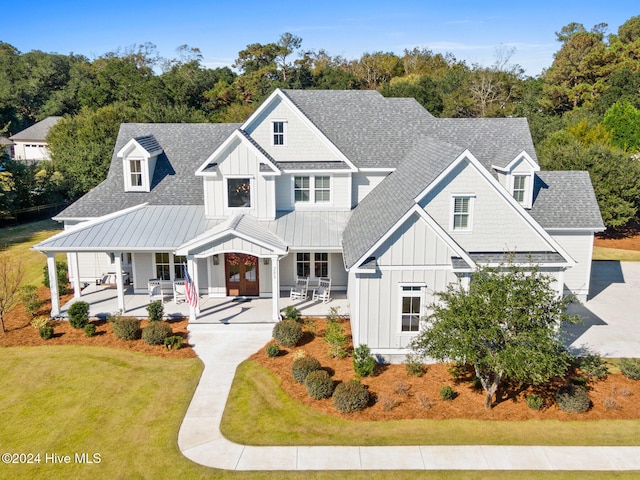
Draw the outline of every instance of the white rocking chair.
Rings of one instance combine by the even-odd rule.
[[[184,280],[177,280],[173,282],[173,290],[174,302],[177,304],[186,301],[186,289]]]
[[[296,283],[295,287],[291,287],[290,298],[292,300],[305,300],[307,297],[309,278],[307,277],[298,277]]]
[[[312,299],[321,301],[324,303],[328,303],[330,300],[330,296],[331,278],[320,278],[318,283],[318,287],[313,290]]]
[[[159,279],[149,279],[148,286],[149,302],[157,300],[164,301],[164,296],[163,294],[161,280]]]

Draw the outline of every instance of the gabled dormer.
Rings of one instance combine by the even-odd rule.
[[[132,138],[117,154],[117,157],[122,159],[124,184],[124,191],[129,192],[150,192],[152,181],[158,156],[164,152],[153,135]]]
[[[539,166],[526,151],[522,151],[506,167],[492,166],[498,174],[498,178],[502,186],[509,191],[516,201],[526,209],[531,209],[533,200],[533,189],[536,172],[541,170]]]

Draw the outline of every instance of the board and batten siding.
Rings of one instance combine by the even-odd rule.
[[[258,218],[275,219],[275,182],[272,176],[265,176],[260,173],[260,164],[262,160],[255,152],[244,143],[237,139],[232,141],[221,155],[218,176],[214,177],[204,177],[205,200],[206,198],[205,210],[206,216],[212,218],[225,217],[240,213],[250,214]],[[251,208],[227,208],[227,195],[225,177],[247,177],[252,179]]]
[[[337,155],[316,132],[312,131],[306,123],[287,105],[279,99],[275,99],[246,129],[248,134],[277,161],[316,161],[339,160]],[[286,122],[285,131],[285,145],[273,146],[272,125],[273,120]]]
[[[153,253],[141,252],[134,252],[132,255],[133,271],[134,293],[148,293],[148,280],[155,277]]]
[[[564,280],[565,290],[569,290],[582,301],[586,300],[588,294],[591,270],[593,246],[593,232],[549,231],[551,235],[567,252],[576,262],[572,267],[567,269],[564,274]]]
[[[420,204],[449,234],[453,239],[467,251],[495,252],[516,251],[552,251],[553,249],[510,203],[467,161],[463,161],[432,191],[427,194]],[[472,233],[452,231],[450,227],[454,195],[472,195]]]

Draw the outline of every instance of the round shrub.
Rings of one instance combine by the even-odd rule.
[[[92,337],[95,335],[96,331],[96,325],[92,323],[88,323],[84,328],[84,332],[86,337]]]
[[[634,358],[635,359],[626,358],[622,358],[619,364],[620,371],[628,378],[632,380],[640,380],[640,359]]]
[[[164,339],[164,343],[165,347],[169,350],[177,350],[181,348],[183,344],[184,340],[181,336],[169,336]]]
[[[72,327],[78,329],[84,328],[88,321],[89,315],[89,304],[83,301],[79,301],[72,304],[69,308],[68,313],[69,317],[69,321]]]
[[[49,326],[44,326],[39,329],[39,335],[42,339],[47,340],[53,337],[54,329],[53,327]]]
[[[587,391],[583,388],[572,384],[568,384],[559,388],[555,394],[555,400],[559,408],[564,411],[570,413],[581,413],[587,411],[590,407],[591,403]]]
[[[267,356],[271,358],[277,357],[280,353],[280,349],[278,345],[274,343],[270,343],[265,348]]]
[[[304,381],[305,388],[310,397],[317,400],[330,397],[334,390],[334,383],[327,372],[324,370],[316,370],[308,374]]]
[[[296,359],[292,364],[292,368],[291,369],[293,378],[299,383],[303,383],[306,379],[307,375],[316,370],[320,370],[321,366],[320,362],[316,358],[308,356]]]
[[[162,345],[167,337],[171,336],[173,332],[171,328],[167,323],[163,322],[155,321],[151,321],[142,331],[142,338],[147,344],[152,345]]]
[[[303,335],[302,326],[297,322],[293,320],[283,320],[275,324],[273,329],[272,336],[279,345],[288,348],[294,347],[299,342]]]
[[[368,405],[369,399],[369,393],[366,387],[356,380],[350,380],[352,381],[339,383],[332,394],[333,402],[336,408],[342,413],[350,413],[362,410]]]
[[[158,300],[150,302],[147,306],[146,309],[148,313],[150,321],[158,321],[162,320],[164,312],[163,302]]]
[[[118,338],[126,340],[135,340],[139,338],[140,322],[138,319],[131,317],[119,317],[111,322],[112,327],[114,335]]]
[[[457,395],[453,388],[449,386],[443,386],[439,391],[440,398],[444,401],[449,401],[454,399]]]
[[[525,397],[526,403],[528,407],[529,408],[533,410],[541,410],[544,405],[543,399],[538,395],[529,395]]]
[[[369,348],[366,344],[362,344],[354,349],[353,356],[353,365],[355,373],[359,377],[363,377],[372,375],[375,369],[377,363],[375,357],[372,356]]]

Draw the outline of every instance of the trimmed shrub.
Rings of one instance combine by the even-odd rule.
[[[354,349],[353,356],[353,365],[356,375],[361,378],[372,375],[377,364],[375,357],[371,355],[369,347],[366,344],[362,344]]]
[[[425,367],[418,356],[412,353],[406,355],[405,363],[404,361],[406,371],[408,375],[420,377],[425,373]]]
[[[96,331],[96,325],[92,323],[88,323],[84,328],[84,332],[86,337],[92,337],[95,335]]]
[[[142,338],[147,344],[152,345],[162,345],[167,337],[171,336],[173,332],[171,328],[167,323],[158,321],[151,321],[142,331]]]
[[[543,399],[538,395],[527,395],[525,398],[527,406],[531,409],[534,410],[541,410],[544,405]]]
[[[440,398],[444,401],[449,401],[454,399],[458,395],[457,394],[452,387],[448,386],[443,386],[439,391]]]
[[[304,380],[305,387],[310,397],[317,400],[331,397],[334,390],[334,383],[327,372],[324,370],[317,370],[309,373]]]
[[[555,400],[559,408],[564,411],[570,413],[580,413],[585,412],[590,408],[591,404],[587,391],[583,388],[572,384],[568,384],[559,388],[555,394]]]
[[[66,261],[56,261],[56,272],[58,287],[59,294],[62,295],[68,293],[68,282],[67,273],[68,269]],[[43,273],[43,285],[50,289],[50,285],[48,271],[48,264],[44,266]]]
[[[265,348],[267,356],[271,358],[277,357],[280,353],[280,349],[278,345],[274,343],[270,343]]]
[[[89,314],[89,303],[82,301],[77,301],[70,306],[68,311],[69,317],[69,321],[72,327],[78,329],[83,329],[88,322]]]
[[[45,325],[39,329],[39,335],[42,339],[47,340],[53,337],[54,329],[53,327]]]
[[[290,348],[295,346],[299,342],[303,335],[303,331],[300,324],[293,320],[283,320],[275,324],[272,332],[272,336],[278,344],[286,348]]]
[[[362,410],[368,405],[369,399],[369,393],[366,387],[357,380],[350,380],[352,381],[339,383],[332,394],[333,402],[336,408],[342,413],[350,413]]]
[[[164,346],[169,350],[177,350],[181,348],[183,344],[184,340],[181,336],[169,336],[164,339]]]
[[[295,306],[291,305],[289,305],[283,309],[284,319],[289,320],[300,321],[301,317],[301,313],[300,312]]]
[[[619,368],[623,375],[632,380],[640,380],[640,359],[634,358],[621,358],[619,364]]]
[[[39,298],[37,291],[37,287],[33,285],[26,285],[21,288],[20,295],[21,300],[28,314],[33,318],[38,312],[43,303]]]
[[[581,371],[591,380],[597,380],[605,378],[608,373],[608,368],[606,363],[599,354],[590,354],[586,356],[578,358],[578,365]]]
[[[126,340],[135,340],[139,338],[140,330],[140,321],[133,317],[118,317],[111,322],[112,327],[114,335],[118,338]]]
[[[48,325],[49,317],[45,316],[38,316],[31,320],[30,325],[39,330],[41,328]]]
[[[163,303],[160,300],[150,302],[147,306],[146,309],[148,313],[150,321],[161,321],[163,317],[164,311]]]
[[[314,357],[304,357],[295,360],[292,364],[291,370],[294,380],[299,383],[303,383],[306,379],[307,375],[316,370],[320,370],[321,366],[320,362]]]

